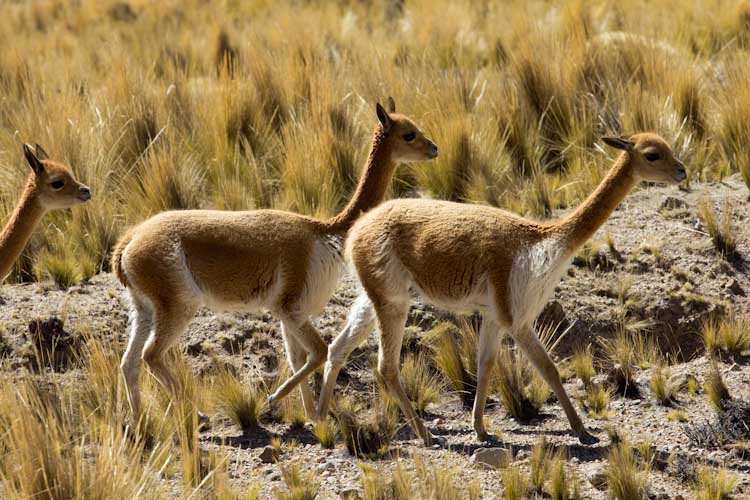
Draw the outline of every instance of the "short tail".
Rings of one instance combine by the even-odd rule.
[[[116,276],[123,286],[128,287],[129,285],[127,278],[122,268],[122,255],[125,249],[132,239],[133,235],[133,229],[130,229],[123,235],[115,246],[112,256],[111,265],[112,269]]]

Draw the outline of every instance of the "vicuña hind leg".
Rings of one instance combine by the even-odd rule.
[[[143,359],[152,373],[160,384],[165,388],[172,399],[178,396],[178,383],[164,362],[167,350],[175,344],[193,317],[197,308],[184,304],[180,304],[173,307],[156,311],[154,318],[154,330],[143,351]]]
[[[316,329],[308,320],[303,323],[298,329],[288,329],[287,334],[294,335],[297,342],[307,351],[306,360],[303,366],[281,385],[269,398],[269,404],[279,400],[285,396],[324,362],[327,352],[327,348],[325,343]],[[290,319],[284,318],[285,324],[289,324]]]
[[[478,439],[483,441],[490,439],[484,424],[484,412],[489,384],[492,373],[492,368],[497,360],[498,350],[502,336],[499,330],[499,325],[494,321],[487,318],[483,318],[479,336],[477,363],[477,384],[473,410],[473,423]]]
[[[123,374],[128,401],[134,421],[137,422],[140,417],[141,406],[139,378],[140,374],[141,358],[144,346],[150,334],[153,323],[153,315],[151,310],[144,304],[132,297],[130,335],[127,347],[121,361],[121,370]]]
[[[379,372],[385,383],[387,390],[396,401],[407,421],[426,446],[431,446],[433,437],[415,411],[406,393],[400,380],[400,355],[408,309],[408,300],[402,304],[388,304],[384,306],[376,307],[377,316],[381,332],[378,365]]]
[[[573,430],[578,436],[581,444],[593,444],[599,441],[596,437],[588,433],[579,416],[569,399],[563,386],[557,369],[533,329],[528,326],[514,332],[514,337],[519,347],[523,350],[549,386],[553,390],[565,413]]]
[[[284,340],[289,365],[293,374],[303,368],[307,355],[305,350],[296,339],[295,335],[288,331],[295,329],[295,325],[282,323],[282,336]],[[306,377],[300,381],[300,390],[303,404],[307,417],[314,420],[316,417],[316,410],[314,398],[308,379]]]
[[[352,351],[365,340],[372,331],[375,324],[375,314],[374,307],[367,294],[363,293],[356,299],[349,312],[347,323],[342,331],[333,341],[328,349],[328,357],[325,367],[322,386],[318,406],[318,418],[323,419],[327,415],[330,401],[334,391],[337,377]]]

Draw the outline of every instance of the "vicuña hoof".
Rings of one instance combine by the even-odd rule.
[[[479,442],[487,443],[491,444],[495,444],[501,442],[498,436],[492,433],[483,432],[481,433],[477,433],[476,437]]]
[[[599,443],[600,439],[586,431],[584,429],[578,436],[581,444],[587,445],[591,445]]]
[[[444,448],[447,443],[447,439],[443,437],[440,437],[432,435],[428,435],[424,442],[425,447],[431,447],[437,445]]]

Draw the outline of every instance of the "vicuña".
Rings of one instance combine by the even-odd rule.
[[[288,358],[294,374],[271,395],[269,402],[281,399],[300,383],[304,408],[311,419],[316,415],[315,399],[305,378],[326,360],[327,347],[311,321],[311,317],[320,313],[332,294],[344,269],[343,248],[346,234],[360,216],[380,203],[386,194],[397,163],[427,160],[437,157],[437,146],[406,116],[395,113],[395,104],[389,98],[389,112],[377,103],[376,110],[379,121],[367,163],[353,197],[339,214],[326,221],[278,210],[263,210],[234,212],[201,210],[172,211],[159,214],[132,229],[119,241],[113,254],[113,268],[120,281],[126,286],[132,302],[130,339],[121,363],[130,406],[136,420],[140,414],[139,372],[142,359],[173,398],[176,394],[177,384],[165,362],[165,353],[180,337],[200,306],[204,305],[216,310],[269,310],[280,319]]]
[[[593,235],[632,188],[642,181],[678,183],[687,178],[685,168],[662,138],[652,133],[643,133],[627,137],[605,138],[604,142],[623,151],[597,189],[573,212],[561,220],[550,223],[535,222],[493,207],[418,199],[390,201],[368,213],[353,226],[347,240],[347,251],[366,293],[355,302],[346,326],[330,346],[318,410],[320,415],[326,414],[336,377],[350,352],[370,333],[376,318],[380,329],[379,371],[387,388],[418,435],[428,445],[433,439],[409,401],[399,378],[400,353],[412,287],[427,301],[445,308],[460,311],[476,310],[483,314],[478,346],[477,388],[473,411],[473,424],[479,439],[489,439],[483,420],[483,415],[491,369],[496,360],[503,331],[509,333],[555,393],[573,429],[582,443],[595,443],[597,438],[589,434],[565,392],[557,370],[534,330],[534,321],[548,300],[577,249]]]
[[[48,211],[58,209],[68,208],[87,201],[91,198],[91,192],[88,187],[77,181],[70,167],[60,162],[50,160],[46,152],[37,144],[34,151],[31,146],[24,144],[23,151],[31,171],[20,201],[0,234],[0,281],[4,280],[23,251],[37,226]]]

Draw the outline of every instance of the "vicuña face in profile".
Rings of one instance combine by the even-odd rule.
[[[43,207],[50,210],[68,208],[88,201],[92,197],[89,187],[77,181],[72,171],[67,165],[51,160],[43,149],[37,144],[34,152],[30,146],[24,144],[24,152],[27,160],[36,178],[37,197]]]
[[[640,179],[647,181],[671,184],[676,184],[685,180],[687,176],[684,164],[675,158],[672,149],[662,138],[655,134],[646,133],[616,138],[605,138],[604,141],[611,146],[627,151],[631,154],[631,159],[634,170]]]
[[[397,162],[408,163],[435,159],[438,155],[438,146],[431,140],[407,117],[395,112],[395,104],[392,98],[389,98],[389,111],[387,112],[378,104],[376,108],[378,117],[384,130],[388,135],[392,150],[392,159]]]

